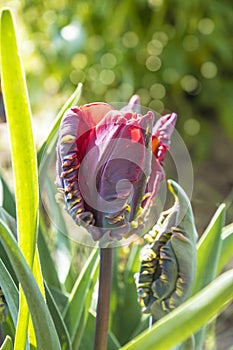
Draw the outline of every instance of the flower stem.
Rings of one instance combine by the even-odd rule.
[[[111,285],[112,275],[112,248],[100,248],[100,261],[99,284],[98,300],[97,309],[96,324],[95,337],[94,350],[107,350],[108,330],[109,315],[110,301]]]

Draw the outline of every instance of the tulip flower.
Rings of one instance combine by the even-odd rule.
[[[144,115],[139,113],[139,96],[134,95],[127,106],[117,111],[111,104],[101,103],[93,103],[69,109],[65,114],[62,120],[57,148],[57,182],[59,190],[63,193],[67,210],[77,224],[86,227],[95,241],[100,240],[110,241],[115,239],[119,240],[123,237],[129,237],[132,233],[139,232],[146,223],[160,183],[165,177],[163,166],[163,161],[170,145],[170,138],[176,122],[176,114],[174,113],[163,116],[156,123],[154,113],[150,111]]]

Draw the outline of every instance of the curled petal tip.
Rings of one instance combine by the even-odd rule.
[[[130,99],[128,103],[125,107],[120,110],[122,111],[130,111],[136,113],[140,113],[140,99],[139,95],[135,94],[136,95],[133,95]]]
[[[177,114],[176,113],[172,113],[171,115],[170,113],[170,117],[169,120],[172,125],[175,125],[177,120]]]

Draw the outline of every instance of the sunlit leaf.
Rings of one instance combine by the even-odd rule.
[[[222,229],[224,225],[225,219],[225,206],[223,203],[216,212],[207,228],[200,239],[198,243],[197,252],[197,269],[195,283],[193,290],[193,294],[200,290],[210,282],[211,282],[216,275],[218,262],[220,256],[221,248],[222,241],[221,236]]]
[[[14,177],[16,197],[17,227],[19,245],[30,267],[32,267],[33,263],[35,248],[37,228],[37,220],[39,200],[36,154],[32,130],[30,105],[28,95],[24,73],[18,49],[14,24],[10,10],[4,9],[1,15],[1,73],[3,96],[10,136],[12,164],[14,173]],[[20,306],[14,348],[21,350],[25,347],[28,322],[28,313],[26,303],[24,297],[20,291]]]
[[[217,273],[217,268],[220,256],[222,244],[221,234],[225,221],[225,204],[222,204],[217,210],[210,223],[198,242],[197,253],[197,269],[194,287],[193,290],[193,294],[199,291],[214,279]],[[195,334],[195,342],[200,349],[204,340],[205,332],[205,327]]]
[[[11,260],[13,267],[22,286],[28,305],[32,319],[35,331],[38,349],[43,350],[61,350],[60,344],[55,327],[47,306],[39,288],[32,273],[30,268],[20,250],[15,239],[12,234],[2,220],[0,218],[0,238],[3,245],[7,253]]]

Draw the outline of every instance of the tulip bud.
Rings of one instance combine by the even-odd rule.
[[[192,210],[189,200],[185,193],[179,185],[170,179],[168,182],[168,188],[175,198],[175,202],[172,208],[162,213],[157,223],[144,238],[150,243],[143,247],[141,253],[141,265],[139,274],[135,276],[139,302],[143,308],[143,312],[152,314],[154,320],[158,320],[183,302],[190,296],[194,282],[196,267],[196,250],[197,232],[195,226]]]

